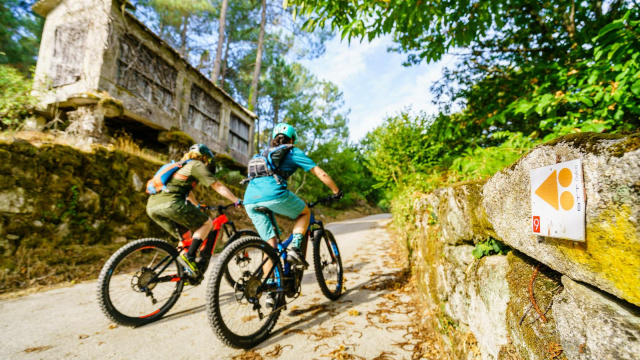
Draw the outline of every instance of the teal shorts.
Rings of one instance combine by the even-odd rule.
[[[304,201],[288,190],[287,193],[279,198],[258,203],[244,205],[248,215],[251,219],[257,231],[263,240],[268,240],[276,236],[268,216],[267,215],[253,210],[257,207],[265,207],[271,210],[275,213],[286,216],[292,219],[296,219],[305,208],[306,204]]]

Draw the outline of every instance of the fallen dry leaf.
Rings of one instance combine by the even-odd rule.
[[[53,346],[46,345],[48,346],[43,346],[28,348],[23,351],[27,353],[46,351],[45,350],[51,349]]]
[[[280,344],[276,344],[273,350],[266,353],[265,354],[266,356],[271,357],[279,357],[284,349],[287,347],[289,347],[293,348],[293,345],[287,344],[289,345],[281,346]]]
[[[254,350],[251,350],[235,356],[231,359],[234,360],[262,360],[263,358],[261,355]]]
[[[304,331],[300,329],[288,329],[284,331],[283,330],[283,335],[286,335],[290,333],[303,334],[304,334]]]

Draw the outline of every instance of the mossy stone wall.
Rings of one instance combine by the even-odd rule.
[[[394,221],[417,281],[425,306],[433,315],[432,319],[458,358],[473,359],[599,359],[598,354],[616,354],[610,359],[631,359],[640,352],[640,304],[638,296],[640,289],[640,149],[639,135],[624,136],[593,134],[570,135],[537,147],[513,165],[485,182],[466,183],[436,190],[428,194],[413,194],[410,214],[394,214]],[[586,239],[584,243],[533,236],[530,229],[531,215],[529,169],[574,159],[582,158],[587,199]],[[489,239],[505,242],[512,249],[505,255],[493,255],[475,259],[470,253],[478,244]],[[608,341],[599,341],[597,334],[606,334]],[[603,308],[608,314],[609,321],[603,320]],[[546,319],[541,319],[536,306]],[[581,299],[572,299],[579,293]]]
[[[0,141],[0,254],[0,293],[35,285],[96,278],[100,268],[111,254],[129,240],[144,237],[170,238],[163,230],[150,220],[145,211],[148,196],[144,190],[147,181],[162,164],[154,162],[120,151],[112,151],[102,147],[95,147],[91,152],[83,152],[71,147],[57,144],[44,144],[38,147],[22,140],[10,141]],[[198,200],[211,204],[226,202],[213,191],[198,190]],[[231,218],[246,227],[249,223],[244,210],[232,210]],[[241,196],[241,190],[234,188],[235,193]]]

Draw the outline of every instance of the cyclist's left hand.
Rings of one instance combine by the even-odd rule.
[[[344,194],[343,192],[339,190],[338,192],[333,195],[332,194],[332,199],[335,200],[339,200],[343,198]]]
[[[237,199],[239,200],[235,202],[234,205],[237,208],[241,208],[243,207],[243,203],[242,199]]]

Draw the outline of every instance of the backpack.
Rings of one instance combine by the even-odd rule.
[[[191,159],[187,160],[178,162],[173,161],[170,163],[163,165],[147,183],[146,192],[149,194],[156,194],[162,191],[167,191],[166,184],[172,179],[175,173],[187,163],[191,161]]]
[[[242,185],[254,179],[260,177],[273,176],[279,184],[288,178],[287,174],[279,169],[281,162],[289,152],[293,149],[294,145],[292,144],[285,144],[266,149],[260,154],[255,155],[249,162],[247,169],[248,177],[241,182]]]

